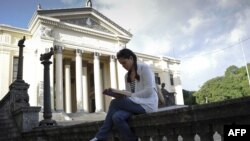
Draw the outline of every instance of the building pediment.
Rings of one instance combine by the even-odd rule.
[[[84,29],[88,29],[92,31],[102,32],[105,33],[114,35],[118,37],[124,37],[128,39],[132,38],[132,34],[118,25],[102,14],[96,10],[90,7],[86,7],[84,8],[61,9],[43,10],[37,10],[36,16],[47,17],[49,18],[47,19],[53,19],[58,21],[63,24],[67,24],[68,26],[72,25],[72,27],[83,27]]]
[[[100,20],[96,18],[91,15],[84,15],[80,17],[70,18],[61,19],[62,22],[64,22],[80,26],[87,28],[94,29],[92,30],[97,30],[102,32],[111,33],[109,34],[114,34],[113,32],[106,27],[103,26],[102,24],[103,24]]]

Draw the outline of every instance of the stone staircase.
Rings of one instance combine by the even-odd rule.
[[[17,137],[18,138],[21,135],[18,129],[16,124],[15,123],[15,122],[11,115],[10,117],[9,115],[6,111],[2,110],[0,110],[0,141],[18,141]]]

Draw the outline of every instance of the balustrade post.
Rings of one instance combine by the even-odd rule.
[[[53,48],[51,48],[49,53],[41,54],[40,59],[40,60],[44,66],[44,112],[43,114],[44,120],[40,121],[39,126],[42,127],[49,127],[57,125],[56,121],[54,120],[52,120],[51,103],[50,86],[50,72],[49,65],[53,63],[50,61],[49,61],[51,57],[54,53]]]
[[[221,135],[221,141],[224,141],[224,135]]]
[[[200,136],[200,140],[203,141],[213,141],[214,128],[215,128],[213,124],[203,125],[205,124],[196,124],[196,131],[199,136]]]
[[[178,134],[176,133],[176,129],[173,127],[168,126],[170,127],[166,128],[162,128],[161,130],[167,139],[167,141],[178,141]]]
[[[217,131],[221,138],[221,141],[224,141],[224,135],[223,131]]]
[[[29,107],[29,97],[28,92],[29,84],[25,83],[25,82],[23,79],[23,48],[25,47],[24,43],[25,41],[25,37],[24,35],[23,39],[19,40],[18,43],[19,49],[18,66],[17,79],[9,86],[10,92],[10,98],[11,96],[10,105],[10,112],[13,112],[19,109],[20,108],[25,107]]]
[[[215,126],[215,131],[217,131],[217,132],[220,136],[221,137],[221,141],[224,141],[224,124],[217,124],[217,126]]]

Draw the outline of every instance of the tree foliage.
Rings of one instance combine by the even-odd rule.
[[[197,104],[202,104],[208,102],[215,102],[220,101],[237,98],[250,95],[250,87],[248,81],[246,69],[245,65],[244,67],[238,68],[238,67],[233,65],[233,66],[228,67],[225,72],[225,75],[211,79],[204,83],[200,90],[199,90],[193,94],[195,96]],[[248,70],[250,70],[250,64],[248,64]]]

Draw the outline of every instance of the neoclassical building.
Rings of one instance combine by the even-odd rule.
[[[84,112],[95,112],[106,111],[112,97],[105,96],[101,93],[104,89],[110,87],[120,89],[125,89],[124,76],[126,72],[118,62],[115,56],[117,51],[125,47],[132,37],[132,34],[118,25],[88,4],[86,7],[80,8],[60,9],[44,10],[39,6],[29,23],[28,29],[24,29],[0,24],[0,98],[4,97],[9,90],[9,85],[16,79],[18,56],[18,49],[17,42],[24,36],[26,37],[23,62],[23,78],[30,86],[28,91],[30,100],[29,101],[32,106],[43,106],[43,66],[39,59],[41,54],[49,51],[52,46],[55,52],[51,60],[53,64],[50,66],[51,86],[51,95],[52,109],[56,111],[63,111],[67,113]],[[165,83],[168,91],[176,93],[176,104],[180,105],[184,105],[180,75],[180,61],[173,58],[167,57],[154,56],[136,52],[139,61],[148,64],[154,72],[157,79],[158,83]]]

